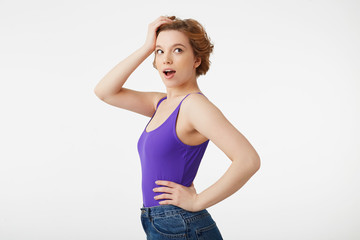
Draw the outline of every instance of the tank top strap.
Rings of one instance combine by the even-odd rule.
[[[195,93],[190,93],[185,96],[181,101],[181,103],[180,101],[178,108],[185,99],[187,97],[191,94],[195,94],[196,93],[197,94],[201,94],[205,96],[203,93],[199,92],[195,92]]]
[[[170,124],[169,128],[171,128],[173,132],[176,136],[177,138],[176,129],[176,124],[180,108],[182,103],[189,95],[194,94],[200,94],[204,95],[200,92],[192,92],[194,93],[190,93],[185,96],[180,102],[176,108],[170,116],[169,119],[170,119],[168,124]]]
[[[200,92],[192,92],[194,93],[190,93],[185,96],[180,102],[177,107],[174,111],[171,117],[175,119],[175,121],[176,121],[178,113],[180,109],[182,102],[191,94],[201,94],[205,96],[205,95]]]
[[[161,102],[167,98],[166,96],[161,99],[159,101],[156,107],[156,109],[157,109]]]

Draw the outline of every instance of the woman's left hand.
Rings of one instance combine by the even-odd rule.
[[[198,198],[198,194],[197,194],[193,183],[189,188],[180,184],[174,183],[176,182],[158,180],[154,183],[161,186],[153,189],[154,192],[159,192],[164,193],[156,196],[155,195],[155,200],[167,199],[159,202],[160,205],[165,205],[170,204],[184,209],[192,212],[203,210],[197,205]]]

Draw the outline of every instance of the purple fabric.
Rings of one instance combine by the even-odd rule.
[[[208,144],[209,140],[195,146],[191,146],[183,143],[178,137],[175,130],[178,113],[182,102],[189,94],[182,99],[182,100],[177,107],[165,121],[164,123],[157,128],[149,132],[146,132],[146,128],[156,113],[159,105],[166,97],[160,100],[154,113],[146,126],[139,139],[137,146],[140,158],[142,171],[142,183],[143,203],[145,207],[151,207],[160,205],[159,200],[155,200],[154,196],[161,194],[153,192],[153,188],[160,187],[154,183],[157,180],[168,180],[189,187],[192,183],[198,170],[200,163]]]

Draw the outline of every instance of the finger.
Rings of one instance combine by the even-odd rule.
[[[157,187],[159,188],[154,188],[153,191],[156,192],[171,193],[173,193],[173,189],[168,187]]]
[[[155,200],[166,199],[172,199],[172,195],[170,194],[161,194],[154,197]]]
[[[158,18],[154,21],[152,22],[155,23],[162,21],[173,21],[169,18],[164,16],[162,16]]]
[[[162,19],[154,23],[154,27],[158,28],[159,27],[164,24],[169,23],[173,20],[167,19]]]
[[[172,201],[173,200],[163,200],[165,201],[160,201],[159,204],[162,205],[166,205],[173,204],[174,205]]]
[[[167,19],[169,17],[163,16],[161,16],[156,19],[158,20]]]
[[[172,188],[176,187],[177,184],[173,182],[169,181],[159,180],[155,182],[155,184],[163,186],[166,186]]]
[[[159,19],[171,20],[172,22],[172,19],[170,17],[166,16],[160,16]]]
[[[165,18],[164,16],[161,16],[159,17],[152,22],[155,23]]]
[[[158,19],[156,19],[158,20],[154,22],[170,22],[174,21],[167,17],[162,17]]]
[[[148,25],[150,26],[148,27],[157,28],[162,25],[168,23],[172,22],[171,21],[171,20],[169,21],[165,19],[159,19],[155,21]]]

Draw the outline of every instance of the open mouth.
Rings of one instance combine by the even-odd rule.
[[[174,75],[176,71],[172,70],[165,70],[163,71],[165,75],[169,77]]]

